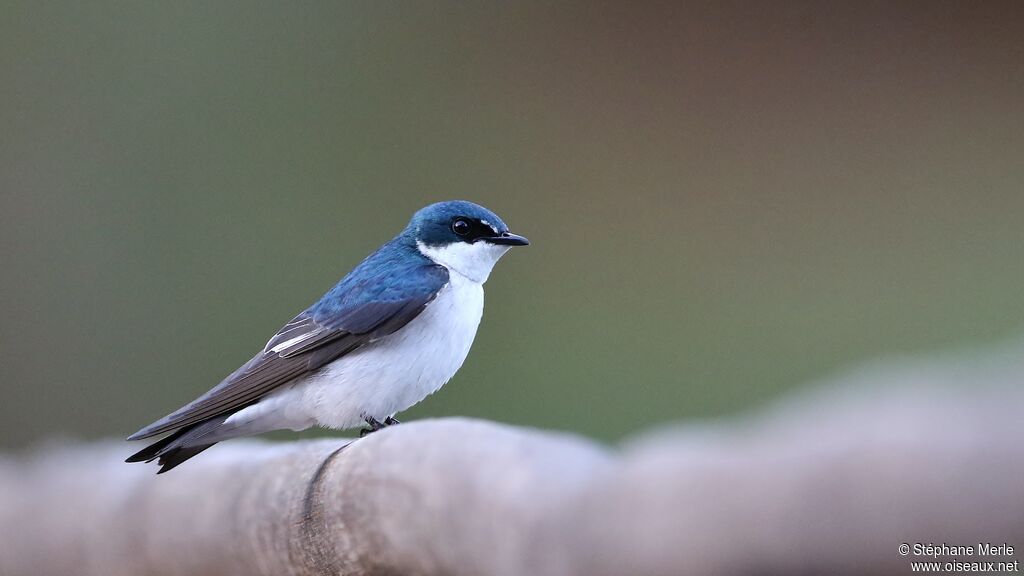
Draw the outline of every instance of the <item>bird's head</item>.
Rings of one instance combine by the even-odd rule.
[[[510,247],[530,244],[526,238],[510,232],[507,225],[495,214],[482,206],[466,201],[447,201],[430,205],[415,213],[404,233],[414,240],[420,252],[435,262],[476,282],[485,282],[494,265]]]

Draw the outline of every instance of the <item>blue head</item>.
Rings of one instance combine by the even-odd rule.
[[[402,235],[414,241],[420,252],[435,262],[478,282],[485,281],[495,263],[511,246],[520,246],[529,244],[527,238],[511,233],[502,219],[488,209],[467,201],[447,201],[430,205],[416,212]]]
[[[479,205],[466,201],[457,200],[436,203],[423,208],[414,214],[406,230],[416,241],[432,247],[441,247],[455,243],[465,243],[470,244],[481,242],[507,246],[522,245],[529,244],[525,238],[510,233],[508,227],[501,218],[491,211]]]

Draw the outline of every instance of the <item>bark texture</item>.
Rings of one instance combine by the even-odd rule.
[[[873,368],[759,412],[727,421],[660,429],[613,450],[574,436],[464,419],[412,422],[386,429],[359,441],[323,440],[287,443],[227,442],[166,475],[156,476],[154,467],[121,463],[133,447],[115,442],[60,446],[0,460],[0,575],[295,575],[328,574],[478,575],[883,574],[908,572],[911,561],[930,559],[898,554],[900,543],[974,545],[984,541],[1024,547],[1024,393],[1018,364],[988,371],[914,364]]]

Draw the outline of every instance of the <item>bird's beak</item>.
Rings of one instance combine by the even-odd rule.
[[[513,246],[524,246],[530,244],[529,240],[525,237],[507,232],[505,232],[498,236],[486,237],[482,239],[493,244]]]

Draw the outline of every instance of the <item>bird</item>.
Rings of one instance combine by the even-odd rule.
[[[484,300],[483,286],[496,263],[511,247],[529,245],[528,239],[513,233],[497,214],[473,202],[457,200],[434,203],[419,210],[399,234],[372,253],[319,299],[284,325],[255,356],[201,396],[128,437],[129,441],[167,435],[128,458],[126,462],[157,462],[163,474],[221,441],[278,430],[302,430],[315,426],[341,430],[363,426],[360,436],[400,422],[394,416],[424,399],[451,379],[467,357],[482,316]]]

